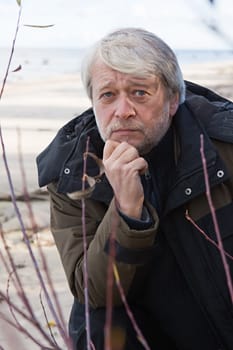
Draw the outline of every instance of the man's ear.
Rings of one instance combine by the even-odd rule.
[[[170,102],[169,113],[171,117],[174,116],[179,106],[179,94],[177,93],[175,94],[171,97]]]

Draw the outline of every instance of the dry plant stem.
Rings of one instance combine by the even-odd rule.
[[[4,235],[2,229],[0,231],[1,236],[4,246],[4,248],[7,254],[7,257],[11,267],[11,270],[7,263],[2,254],[1,256],[3,261],[6,269],[9,275],[11,275],[12,271],[14,272],[15,279],[13,279],[13,282],[16,289],[17,293],[24,304],[29,313],[34,320],[35,316],[30,304],[25,293],[20,279],[13,259],[7,246]]]
[[[107,350],[111,350],[111,338],[112,318],[112,307],[113,309],[112,302],[112,298],[113,280],[112,265],[114,261],[113,257],[109,256],[108,262],[107,279],[107,286],[106,305],[106,320],[104,329],[105,341],[104,349]]]
[[[7,284],[7,297],[10,302],[10,283],[12,276],[15,272],[16,271],[12,271],[9,275],[8,277]],[[20,324],[15,314],[12,305],[11,307],[11,303],[9,303],[9,308],[13,318],[14,319],[16,324],[18,325],[18,328],[23,328]]]
[[[18,144],[18,154],[20,169],[21,174],[23,191],[25,202],[27,206],[29,212],[29,216],[33,233],[37,233],[38,231],[38,226],[36,222],[34,214],[32,208],[30,200],[30,197],[27,188],[27,183],[26,174],[24,169],[22,152],[21,141],[21,132],[20,128],[17,128]]]
[[[187,210],[185,214],[186,219],[190,221],[195,228],[205,237],[205,239],[215,246],[219,251],[220,249],[219,245],[206,234],[195,222],[190,216]],[[228,253],[224,250],[224,254],[230,259],[233,260],[233,256]]]
[[[110,245],[108,265],[107,282],[107,289],[106,312],[105,337],[105,350],[111,350],[112,346],[111,341],[112,315],[113,305],[112,294],[114,279],[115,276],[115,281],[123,304],[125,308],[127,314],[137,335],[138,339],[142,345],[146,350],[151,350],[146,340],[137,324],[132,312],[127,301],[124,291],[121,284],[119,274],[115,262],[115,238],[116,228],[118,223],[117,216],[115,216],[112,225],[112,231],[110,237]]]
[[[2,298],[8,303],[10,311],[18,326],[15,325],[17,329],[18,329],[24,333],[32,340],[36,343],[39,342],[27,332],[27,330],[20,325],[15,315],[14,310],[19,314],[25,319],[36,327],[42,334],[45,339],[52,345],[54,345],[50,338],[48,336],[43,330],[40,326],[36,319],[35,315],[27,297],[24,291],[21,281],[17,272],[13,258],[7,246],[3,232],[0,226],[0,232],[2,240],[4,244],[4,248],[7,253],[8,260],[10,263],[11,269],[8,265],[7,262],[2,253],[0,255],[5,267],[8,272],[9,276],[13,273],[15,278],[11,278],[16,289],[17,293],[24,304],[31,317],[29,317],[24,313],[16,307],[14,305],[10,300],[9,295],[9,284],[7,290],[7,298],[2,292],[1,294]],[[9,324],[9,320],[8,321]]]
[[[82,224],[83,244],[83,248],[84,252],[83,263],[84,284],[84,288],[85,310],[85,314],[86,332],[87,350],[91,350],[92,344],[91,345],[90,318],[89,309],[88,282],[88,278],[87,257],[87,242],[86,231],[85,210],[85,200],[83,197],[81,201],[82,203]],[[84,164],[83,169],[82,188],[83,193],[85,191],[86,175],[87,161],[87,157],[89,146],[89,137],[87,140],[86,147],[86,151],[84,155],[83,154]]]
[[[61,326],[60,321],[53,307],[53,305],[49,296],[42,277],[40,273],[38,265],[35,257],[32,251],[28,237],[25,231],[24,225],[19,211],[17,205],[12,181],[8,165],[7,160],[4,143],[1,126],[0,129],[0,138],[2,147],[4,164],[7,174],[9,184],[11,192],[11,196],[15,211],[19,220],[24,239],[28,249],[36,271],[41,285],[46,297],[50,309],[57,324],[59,330],[63,339],[64,339],[67,344],[69,343],[68,337],[64,330],[66,328]],[[34,317],[33,311],[25,294],[22,286],[20,282],[19,278],[17,278],[17,282],[20,289],[20,294],[22,299],[31,315]],[[7,71],[4,80],[1,92],[1,97],[4,90],[7,78],[9,72],[10,62],[12,58],[14,50],[14,46],[11,51],[11,56],[8,65]],[[20,16],[19,14],[17,26],[17,29],[13,43],[15,46],[15,42],[18,31],[19,25]],[[12,268],[14,268],[14,264],[13,259],[10,259]],[[52,285],[50,279],[50,286]],[[60,317],[61,312],[60,310],[59,315]],[[21,7],[20,9],[20,15],[21,13]],[[8,257],[10,257],[8,251]],[[54,299],[57,300],[57,298]],[[49,269],[44,269],[47,270]],[[47,275],[48,277],[48,272]],[[63,323],[64,325],[64,320]]]
[[[9,299],[5,294],[0,291],[0,297],[7,303],[9,307],[19,314],[23,318],[29,322],[27,323],[34,325],[39,332],[41,332],[47,342],[52,346],[54,346],[54,344],[50,338],[43,330],[39,324],[36,320],[36,319],[27,315],[15,304],[11,301]],[[12,321],[2,312],[0,312],[0,316],[2,319],[13,327],[17,329],[28,337],[35,343],[40,346],[42,346],[41,341],[34,338],[31,332],[27,331],[27,329],[26,328],[21,326],[17,320],[17,324],[16,324]]]
[[[219,249],[224,268],[225,273],[229,292],[232,303],[233,303],[233,288],[231,276],[229,267],[225,254],[223,244],[221,237],[220,231],[216,215],[211,196],[209,182],[208,177],[208,173],[206,164],[206,160],[204,152],[204,146],[203,135],[200,135],[200,140],[201,144],[200,151],[202,160],[204,175],[206,190],[206,194],[211,213],[217,239]]]
[[[55,343],[58,349],[58,345],[55,338],[51,328],[51,326],[49,326],[49,319],[48,319],[46,311],[44,305],[42,298],[42,294],[41,292],[43,291],[40,291],[40,296],[39,294],[41,306],[43,310],[44,315],[48,326],[49,331],[50,331],[51,338],[53,339],[54,345]]]
[[[2,133],[0,127],[0,137],[3,153],[3,158],[9,184],[10,188],[11,196],[13,205],[18,219],[20,224],[21,230],[23,234],[24,240],[28,249],[31,258],[38,278],[41,286],[45,294],[46,299],[51,312],[53,316],[58,328],[61,335],[63,339],[67,342],[67,336],[65,331],[62,327],[59,319],[54,308],[46,287],[42,276],[36,259],[34,255],[29,241],[26,233],[22,218],[17,205],[11,176],[8,165],[3,138]]]
[[[39,340],[34,337],[33,336],[31,332],[27,331],[27,329],[18,325],[17,325],[8,318],[2,313],[0,311],[0,317],[6,322],[13,327],[18,330],[22,333],[26,335],[33,343],[37,344],[40,348],[43,347],[44,347],[41,342],[41,340]],[[53,350],[54,348],[55,350],[53,342],[51,340],[47,340],[49,345],[53,346]],[[55,349],[60,350],[62,350],[63,349],[57,348]],[[28,321],[31,323],[32,323],[32,321]]]
[[[0,100],[1,100],[4,90],[5,86],[9,73],[9,71],[10,67],[14,52],[15,47],[15,43],[17,38],[21,16],[22,10],[22,6],[20,6],[19,9],[17,22],[15,34],[13,39],[12,48],[11,46],[11,51],[7,67],[3,81],[0,94]]]
[[[31,202],[30,201],[30,197],[27,188],[27,183],[26,174],[24,170],[22,151],[21,142],[21,134],[20,129],[17,129],[18,139],[18,150],[19,162],[22,180],[23,186],[23,195],[24,193],[25,202],[28,208],[29,213],[29,217],[31,222],[33,232],[35,235],[38,231],[38,228],[32,208]],[[38,249],[40,254],[41,259],[44,272],[45,272],[49,287],[53,297],[57,310],[62,329],[66,329],[66,327],[63,315],[60,304],[57,297],[57,294],[53,286],[53,284],[47,263],[46,259],[37,236],[36,235],[38,245]],[[68,335],[66,335],[66,343],[68,344],[70,341]]]
[[[61,327],[60,322],[53,307],[52,303],[47,292],[44,282],[39,270],[36,259],[33,254],[24,226],[20,213],[17,206],[14,191],[13,185],[8,165],[7,160],[1,126],[0,128],[0,137],[3,153],[3,158],[6,171],[10,187],[12,200],[16,213],[20,223],[22,234],[23,232],[24,239],[28,249],[31,257],[39,279],[46,296],[47,301],[50,307],[50,309],[57,324],[60,332],[62,336],[66,343],[68,342],[68,337],[65,333],[63,328]],[[17,273],[15,274],[17,281],[16,291],[17,289],[19,294],[27,309],[30,313],[33,319],[35,319],[35,316],[28,300],[25,294],[20,280]],[[13,260],[7,249],[6,249],[8,256],[10,262],[13,270],[15,265]],[[1,94],[1,97],[6,82],[7,76],[7,72],[4,82]],[[12,56],[14,51],[12,48]],[[17,27],[18,29],[19,24],[18,22]],[[41,329],[42,332],[46,335]],[[15,44],[15,38],[14,41]],[[9,67],[8,70],[9,72]]]
[[[0,290],[0,295],[1,299],[2,299],[15,311],[26,320],[30,323],[34,324],[39,326],[37,322],[31,317],[30,317],[24,312],[15,304],[11,301],[9,300],[8,296],[7,296],[1,291]],[[0,312],[1,317],[4,317],[7,321],[8,319],[4,313]],[[18,328],[18,326],[14,324],[12,325],[16,328]],[[46,333],[46,337],[48,337],[47,335]],[[51,341],[49,337],[48,339]],[[18,322],[17,323],[18,325]]]
[[[130,320],[137,335],[138,339],[144,348],[144,349],[149,350],[150,350],[150,348],[137,323],[131,311],[128,303],[123,289],[121,284],[118,271],[116,266],[114,263],[113,268],[113,270],[116,284],[118,288],[121,298],[122,301],[128,316]]]
[[[6,170],[9,182],[13,204],[18,218],[21,226],[21,229],[31,257],[41,285],[44,292],[51,311],[56,322],[60,332],[67,345],[68,345],[68,338],[64,330],[61,326],[46,289],[44,283],[44,282],[39,270],[36,259],[33,254],[28,240],[22,220],[20,213],[16,204],[16,200],[14,192],[13,185],[10,174],[7,161],[4,144],[2,133],[1,124],[0,126],[0,139],[2,147],[3,153],[3,157]],[[16,28],[15,34],[14,36],[9,59],[5,75],[3,80],[2,87],[0,93],[0,100],[1,100],[4,90],[9,73],[9,71],[14,52],[16,39],[18,33],[22,10],[22,6],[20,4],[19,10]],[[15,277],[17,278],[17,283],[19,287],[16,287],[16,290],[20,291],[21,298],[32,317],[32,323],[34,323],[38,329],[43,335],[48,340],[49,344],[54,345],[38,323],[34,321],[35,319],[33,311],[27,298],[25,294],[22,286],[19,277]],[[13,260],[11,256],[11,265],[14,270],[15,265]],[[12,303],[8,301],[9,305],[13,306]],[[59,316],[61,313],[59,310]],[[68,348],[72,348],[69,345]]]
[[[25,319],[30,323],[34,325],[42,334],[45,339],[52,345],[54,345],[48,335],[46,334],[37,321],[36,317],[25,293],[15,266],[15,264],[7,246],[4,235],[0,226],[0,231],[1,237],[3,241],[5,250],[7,253],[8,259],[10,262],[11,267],[13,271],[11,271],[2,253],[0,255],[2,260],[9,275],[14,274],[16,281],[13,278],[13,282],[19,296],[26,308],[30,315],[30,317],[19,309],[14,303],[10,300],[8,290],[7,292],[7,296],[0,291],[0,295],[7,303],[11,312],[11,313],[17,324],[18,325],[14,325],[17,329],[21,330],[23,333],[27,334],[27,330],[21,326],[15,316],[14,311],[21,315]],[[34,342],[34,338],[30,335],[30,340],[31,338]],[[8,322],[9,324],[9,320],[7,318]]]
[[[113,275],[113,266],[115,262],[115,235],[117,224],[117,220],[116,216],[114,216],[112,225],[112,231],[109,238],[110,242],[109,256],[108,259],[107,279],[106,284],[107,284],[106,291],[106,319],[104,331],[105,339],[105,350],[111,350],[111,337],[112,321],[113,299],[113,284],[114,280]]]

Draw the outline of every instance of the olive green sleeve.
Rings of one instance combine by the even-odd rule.
[[[120,216],[116,210],[114,198],[108,207],[100,202],[89,199],[85,199],[85,207],[82,206],[82,201],[78,200],[72,200],[65,195],[56,193],[56,187],[52,184],[47,187],[50,193],[51,213],[51,230],[55,240],[67,278],[72,293],[84,304],[83,252],[83,229],[86,235],[88,248],[87,253],[88,283],[89,295],[89,303],[93,308],[104,306],[106,301],[106,290],[107,272],[109,256],[106,247],[112,233],[118,245],[127,251],[144,251],[153,246],[156,232],[158,225],[158,218],[155,210],[148,205],[151,216],[152,215],[154,223],[151,228],[143,231],[131,230],[126,223]],[[121,283],[126,294],[128,292],[137,269],[141,263],[132,263],[116,260],[116,264],[120,277]],[[115,306],[121,304],[121,298],[114,283],[113,290],[113,302]]]

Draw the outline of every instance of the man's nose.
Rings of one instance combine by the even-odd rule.
[[[119,97],[116,102],[115,116],[119,118],[127,119],[136,115],[136,111],[135,110],[134,105],[127,96],[119,96]]]

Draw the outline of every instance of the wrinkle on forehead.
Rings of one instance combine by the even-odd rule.
[[[128,87],[134,86],[148,88],[154,87],[153,88],[157,89],[160,84],[160,78],[153,75],[142,76],[142,75],[124,73],[113,69],[105,64],[99,62],[94,65],[92,71],[92,86],[94,85],[96,90],[101,91],[111,87],[116,87],[117,85],[122,86],[130,86]]]

